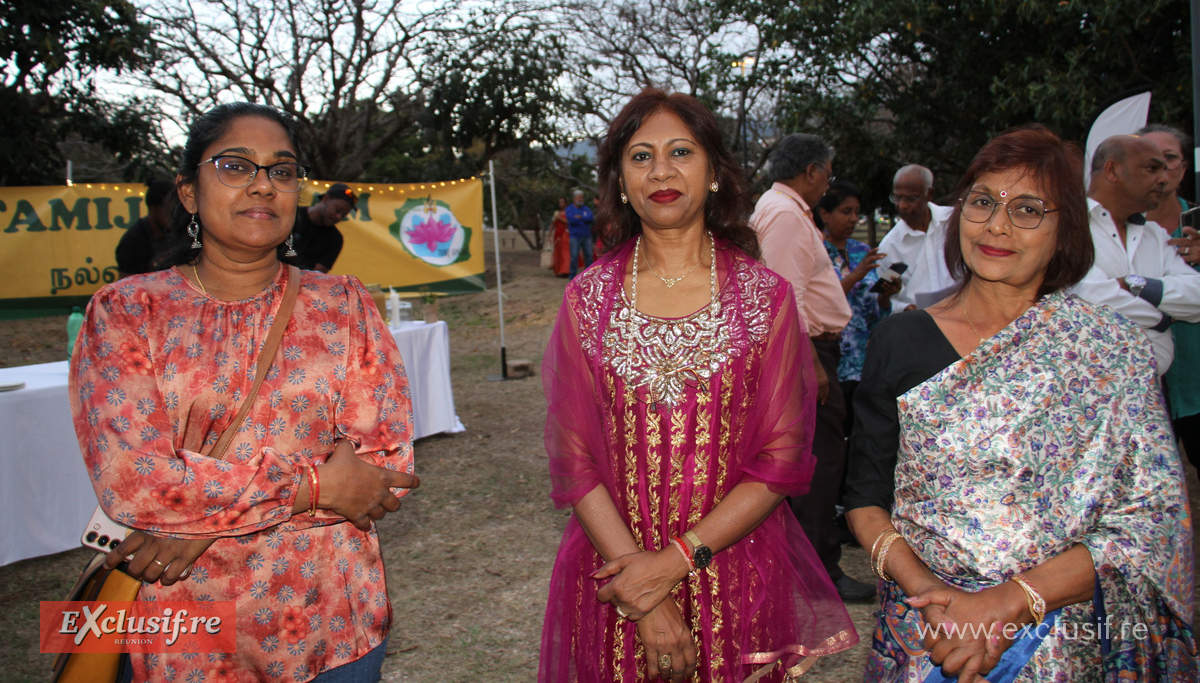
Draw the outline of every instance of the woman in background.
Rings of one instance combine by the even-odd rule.
[[[876,323],[883,317],[891,313],[891,296],[899,292],[899,283],[884,281],[878,293],[870,291],[878,282],[877,263],[886,255],[851,237],[859,222],[861,203],[861,193],[855,185],[843,180],[835,180],[818,203],[814,218],[819,227],[823,228],[826,249],[835,267],[852,312],[852,318],[841,333],[840,342],[841,357],[838,367],[838,379],[841,384],[847,407],[847,435],[853,421],[852,398],[861,376],[868,338]]]
[[[566,216],[565,212],[568,202],[565,197],[558,200],[558,207],[552,217],[553,263],[553,273],[559,277],[570,277],[570,244]]]

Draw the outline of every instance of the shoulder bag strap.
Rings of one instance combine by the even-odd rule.
[[[255,381],[249,393],[243,401],[237,414],[230,426],[223,433],[209,456],[223,461],[224,454],[247,415],[273,362],[274,357],[292,312],[300,287],[300,271],[296,266],[288,265],[288,280],[283,298],[277,311],[271,328],[258,357],[257,361]]]

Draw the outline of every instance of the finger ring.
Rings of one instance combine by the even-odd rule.
[[[152,561],[161,567],[166,567],[166,564],[156,559]]]
[[[626,613],[618,606],[615,609],[615,610],[617,614],[620,618],[626,619],[628,618]]]
[[[672,658],[670,654],[661,654],[658,659],[658,668],[662,671],[666,671],[671,670]]]
[[[1185,246],[1182,251],[1183,256],[1184,255],[1188,255],[1190,252],[1190,246]]]

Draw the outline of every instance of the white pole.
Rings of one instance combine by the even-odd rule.
[[[491,204],[493,219],[493,228],[495,253],[500,332],[500,342],[503,366],[501,374],[507,378],[507,369],[505,355],[505,347],[504,312],[502,286],[501,269],[500,245],[498,233],[499,228],[498,221],[494,167],[493,161],[489,160],[489,178],[491,186]]]

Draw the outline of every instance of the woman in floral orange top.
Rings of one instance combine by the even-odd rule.
[[[413,488],[410,396],[399,353],[363,286],[354,278],[299,270],[300,294],[276,355],[256,400],[221,461],[209,455],[253,385],[257,354],[267,336],[291,273],[279,260],[287,254],[305,168],[298,163],[292,119],[270,107],[235,102],[212,109],[192,126],[179,170],[175,236],[181,243],[160,256],[161,271],[123,279],[98,291],[91,302],[72,365],[71,396],[78,436],[99,501],[111,518],[138,530],[109,555],[110,567],[130,556],[127,572],[145,581],[139,600],[236,601],[237,653],[134,654],[133,673],[136,681],[377,681],[392,616],[374,520],[399,507],[398,497]],[[316,502],[311,501],[309,468],[317,472]]]

